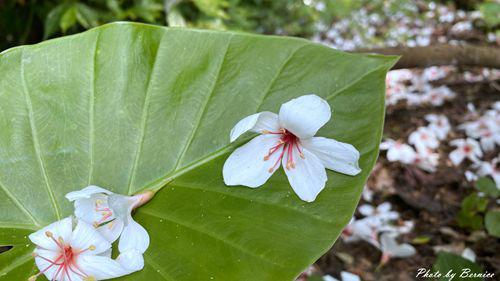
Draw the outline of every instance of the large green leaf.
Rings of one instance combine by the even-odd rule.
[[[152,201],[137,212],[134,217],[150,232],[151,245],[145,256],[145,269],[122,280],[166,280],[170,281],[207,280],[292,280],[300,271],[327,251],[351,217],[365,181],[377,157],[384,116],[384,83],[386,72],[395,62],[395,57],[347,54],[301,39],[160,27],[129,23],[114,23],[78,35],[8,50],[0,55],[0,244],[13,245],[13,249],[0,255],[0,280],[24,280],[35,271],[28,234],[43,226],[72,213],[72,205],[63,197],[66,193],[94,183],[118,193],[131,194],[145,190],[160,190]],[[282,170],[275,174],[268,183],[258,189],[225,186],[222,179],[222,166],[229,154],[241,143],[229,144],[229,130],[243,117],[263,110],[276,111],[284,101],[312,92],[326,99],[333,108],[333,119],[318,134],[353,144],[361,153],[360,165],[364,171],[355,178],[330,171],[327,186],[314,203],[301,202],[292,191]]]

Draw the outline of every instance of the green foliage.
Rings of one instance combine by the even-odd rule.
[[[500,3],[494,2],[485,2],[487,3],[482,3],[478,6],[484,20],[488,26],[492,29],[499,27],[500,23]]]
[[[495,237],[500,238],[500,211],[496,210],[492,210],[494,211],[489,211],[486,213],[485,220],[485,225],[487,230],[489,234]]]
[[[181,281],[204,280],[292,280],[305,268],[327,251],[351,218],[367,178],[377,158],[384,116],[385,74],[397,60],[393,57],[342,53],[301,39],[252,35],[236,33],[165,28],[140,24],[121,23],[103,26],[81,34],[9,50],[0,55],[0,189],[0,244],[15,246],[0,256],[0,280],[26,280],[35,270],[28,234],[73,212],[72,204],[64,198],[65,194],[91,184],[99,185],[118,193],[131,194],[145,190],[158,190],[154,199],[135,213],[135,219],[147,229],[151,237],[151,245],[146,253],[144,270],[118,280],[170,280]],[[362,173],[353,177],[329,171],[326,188],[314,203],[302,202],[292,191],[283,171],[279,171],[260,189],[224,186],[221,172],[224,161],[239,144],[229,144],[229,131],[241,118],[260,111],[277,111],[282,103],[308,93],[315,93],[328,101],[333,110],[333,119],[320,130],[319,135],[352,144],[359,150]]]
[[[496,186],[496,184],[491,177],[481,177],[476,181],[475,186],[477,190],[486,194],[492,198],[495,199],[499,197],[500,195],[500,191]]]
[[[457,219],[459,226],[465,228],[469,228],[477,230],[482,228],[483,224],[483,218],[482,213],[484,213],[487,207],[489,201],[487,198],[479,197],[478,193],[474,192],[462,200],[461,209],[458,215]]]
[[[447,281],[451,280],[450,276],[444,276],[449,272],[457,274],[453,280],[461,280],[482,281],[482,278],[472,278],[474,277],[466,278],[459,278],[464,269],[470,269],[470,273],[482,274],[481,268],[477,264],[466,259],[462,257],[451,253],[445,252],[440,252],[437,260],[432,269],[436,272],[438,271],[443,275],[436,280],[443,281]]]

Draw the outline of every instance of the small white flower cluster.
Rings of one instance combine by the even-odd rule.
[[[486,111],[483,115],[479,115],[472,104],[469,105],[470,116],[471,120],[460,125],[458,128],[464,131],[467,136],[467,139],[455,139],[449,143],[457,147],[449,156],[454,165],[458,166],[462,163],[464,159],[469,159],[472,163],[471,167],[477,170],[477,174],[481,176],[491,176],[494,180],[498,189],[500,189],[500,166],[499,168],[500,157],[496,157],[490,161],[483,161],[484,152],[492,151],[498,146],[500,146],[500,100],[494,104],[492,109]],[[466,171],[466,178],[471,181],[477,179],[477,175],[470,171]]]
[[[439,145],[441,140],[446,139],[451,127],[448,118],[444,115],[429,114],[424,117],[430,123],[425,127],[420,127],[409,135],[408,142],[414,145],[413,147],[405,143],[388,139],[380,144],[380,149],[387,150],[387,159],[392,162],[400,162],[404,164],[413,164],[428,172],[435,172],[439,159],[439,154],[434,151]]]
[[[391,205],[388,201],[375,207],[367,204],[359,206],[358,211],[365,217],[361,219],[353,218],[347,227],[343,231],[341,236],[343,241],[347,243],[355,242],[363,240],[374,246],[382,252],[381,264],[387,263],[390,258],[402,258],[414,255],[416,252],[415,248],[408,243],[398,244],[396,239],[399,235],[408,233],[412,230],[414,225],[413,221],[403,221],[398,224],[393,223],[400,217],[398,212],[391,210]]]
[[[153,193],[148,192],[132,196],[125,196],[117,194],[96,186],[90,186],[78,191],[66,194],[67,199],[75,202],[75,217],[71,216],[53,223],[30,235],[29,239],[36,245],[33,255],[40,272],[30,277],[28,281],[33,281],[43,274],[50,280],[93,281],[110,279],[130,274],[140,270],[144,267],[143,254],[149,246],[149,235],[143,227],[133,220],[131,215],[132,211],[152,198]],[[112,244],[120,237],[118,247],[120,254],[116,259],[112,259]]]
[[[425,69],[420,75],[407,69],[389,71],[387,75],[386,82],[387,87],[386,96],[386,101],[388,105],[394,105],[401,101],[406,101],[407,105],[414,106],[425,104],[430,104],[434,106],[439,106],[443,105],[445,101],[453,99],[455,97],[455,93],[449,88],[444,86],[435,87],[429,82],[439,80],[447,76],[451,70],[451,67],[438,67],[434,66]]]

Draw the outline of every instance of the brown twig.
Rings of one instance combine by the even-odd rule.
[[[360,49],[353,51],[359,53],[372,53],[388,55],[398,55],[403,56],[392,69],[411,68],[417,68],[433,66],[453,65],[460,66],[476,66],[500,69],[500,48],[484,46],[440,44],[436,45],[417,47],[392,47],[386,48]]]

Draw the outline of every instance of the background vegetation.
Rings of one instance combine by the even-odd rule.
[[[55,1],[19,0],[1,0],[0,5],[0,50],[14,46],[38,42],[45,39],[79,32],[108,22],[129,20],[161,25],[180,26],[226,30],[234,30],[267,34],[278,34],[311,38],[343,19],[351,19],[354,12],[362,8],[372,15],[378,15],[380,22],[385,23],[387,30],[373,33],[364,22],[354,19],[350,21],[350,32],[364,34],[363,37],[369,37],[368,42],[381,44],[390,32],[389,28],[393,27],[392,17],[403,14],[415,20],[422,19],[423,12],[428,9],[427,1],[397,0],[265,0],[106,0],[75,0]],[[464,10],[477,10],[481,12],[482,18],[474,23],[485,32],[495,31],[500,25],[500,5],[491,0],[480,1],[456,0],[454,1],[440,1],[446,5],[452,5]]]

